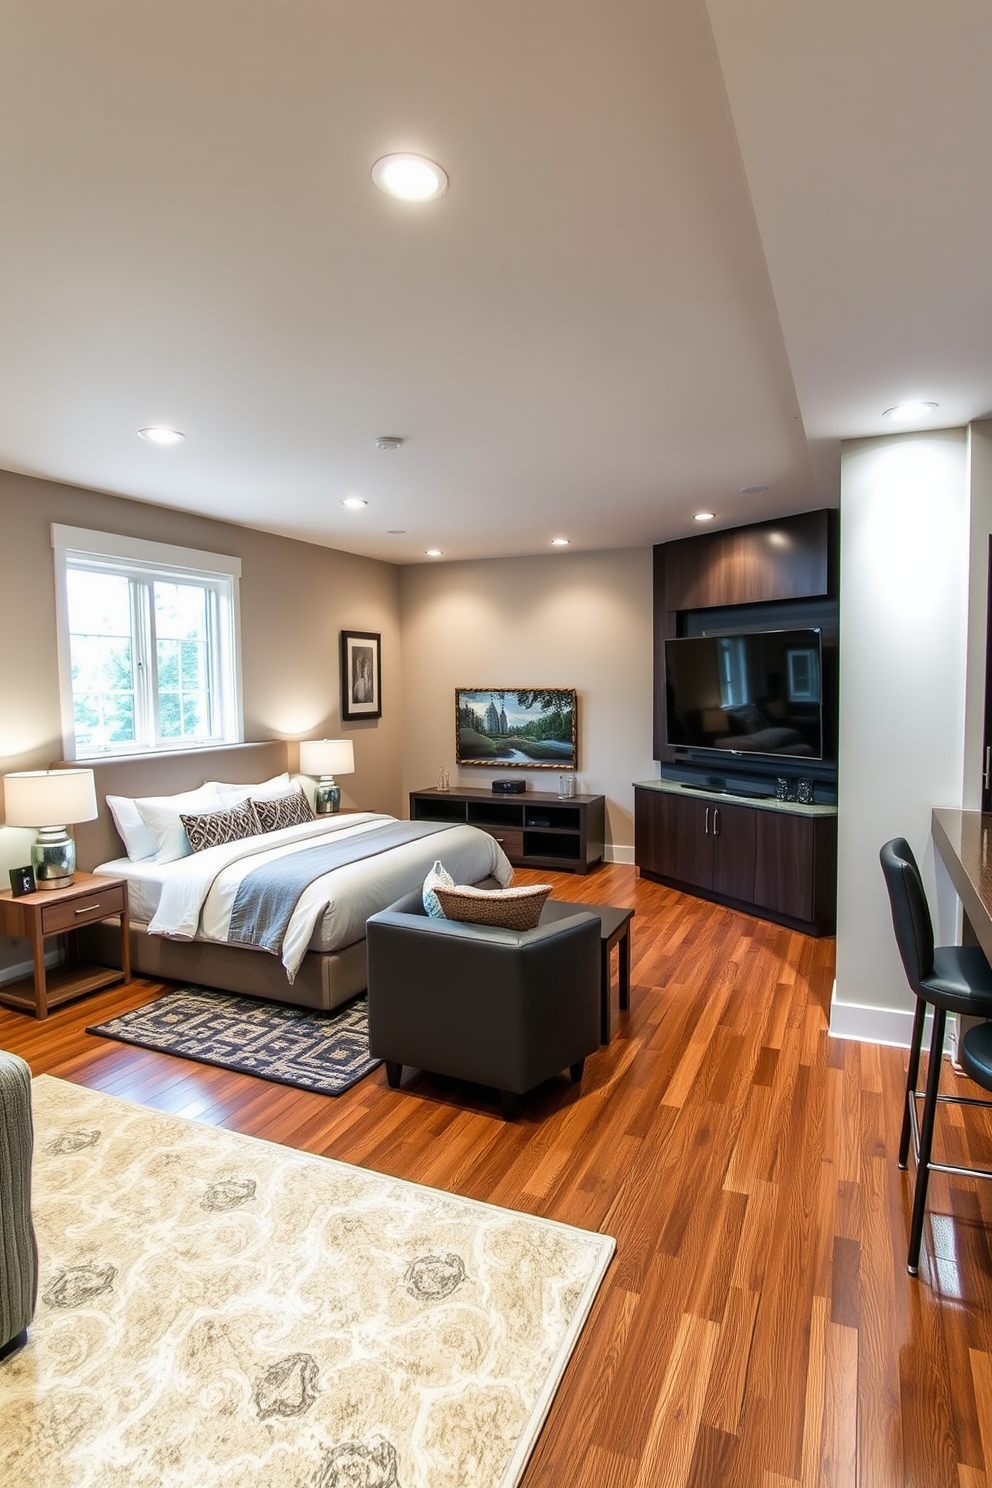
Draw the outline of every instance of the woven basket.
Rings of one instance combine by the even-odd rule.
[[[519,931],[531,930],[538,925],[543,907],[552,890],[552,885],[524,886],[500,890],[482,890],[459,886],[451,889],[439,885],[434,890],[446,918],[462,922],[488,925]]]

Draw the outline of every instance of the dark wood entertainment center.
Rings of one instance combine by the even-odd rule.
[[[834,932],[836,915],[837,512],[822,510],[657,545],[654,550],[654,750],[662,778],[635,785],[635,863],[643,876],[817,936]],[[824,759],[814,761],[676,749],[667,739],[665,640],[676,636],[800,627],[818,627],[824,640],[823,685]],[[814,800],[806,803],[776,800],[777,778],[812,780]]]
[[[531,790],[506,796],[481,789],[464,788],[441,792],[433,788],[416,791],[410,794],[410,819],[466,823],[486,831],[499,842],[513,866],[586,873],[602,859],[605,833],[605,798],[601,795],[579,795],[569,798]]]

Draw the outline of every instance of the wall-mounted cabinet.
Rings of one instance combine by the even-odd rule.
[[[667,608],[674,611],[786,600],[830,594],[833,567],[832,512],[826,509],[673,541],[658,546],[661,581]]]
[[[680,758],[669,740],[666,705],[668,682],[665,667],[665,642],[676,637],[763,630],[774,631],[814,627],[821,631],[823,644],[822,715],[824,761],[810,761],[811,772],[821,780],[835,773],[837,668],[837,512],[826,509],[660,544],[654,548],[654,758],[672,764]],[[755,757],[749,766],[756,775],[775,773],[774,765]],[[801,773],[801,763],[787,759],[783,773]],[[727,769],[735,762],[724,758],[715,767]]]

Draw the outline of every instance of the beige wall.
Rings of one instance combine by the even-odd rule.
[[[454,784],[486,787],[495,775],[523,776],[533,789],[557,789],[555,771],[454,768],[454,687],[517,686],[558,686],[578,689],[579,791],[606,795],[608,855],[617,861],[633,861],[633,781],[657,775],[652,756],[652,550],[646,549],[415,566],[400,571],[403,642],[404,790],[434,786],[440,764],[447,764]]]
[[[49,524],[55,522],[233,555],[242,560],[240,596],[245,740],[303,735],[354,737],[357,772],[341,780],[344,802],[399,813],[401,765],[399,603],[397,569],[392,565],[167,509],[0,471],[0,563],[3,575],[5,642],[0,651],[0,772],[43,767],[62,754],[57,673],[53,557]],[[383,719],[343,726],[340,719],[339,632],[343,627],[382,633]],[[7,868],[24,862],[33,833],[0,827],[0,875],[5,881]]]

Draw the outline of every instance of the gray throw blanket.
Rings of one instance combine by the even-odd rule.
[[[335,869],[381,853],[397,846],[449,829],[451,823],[422,823],[400,822],[386,825],[340,842],[323,843],[277,859],[247,873],[238,887],[230,919],[227,941],[258,947],[279,955],[287,927],[300,896],[314,880]]]

